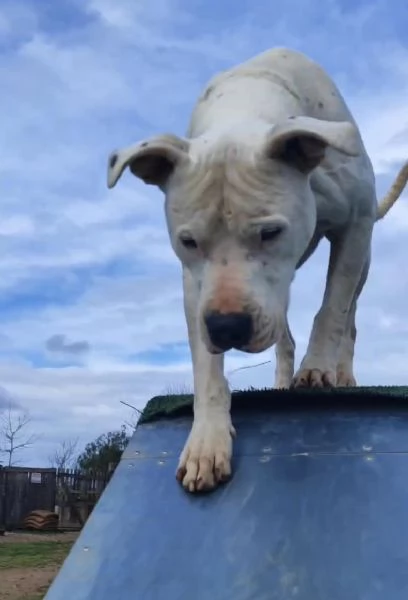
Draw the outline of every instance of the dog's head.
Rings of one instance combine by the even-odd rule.
[[[166,195],[166,215],[172,247],[185,268],[189,270],[196,284],[198,299],[196,309],[203,339],[209,351],[215,353],[234,348],[249,352],[260,352],[274,344],[282,333],[289,301],[290,286],[298,263],[312,238],[316,224],[315,200],[309,184],[309,174],[322,162],[327,146],[352,157],[359,153],[359,139],[355,127],[349,123],[330,122],[299,116],[271,128],[238,133],[225,133],[213,137],[205,135],[188,140],[171,135],[153,137],[128,148],[112,153],[109,160],[108,186],[113,187],[126,168],[146,183],[158,186]]]

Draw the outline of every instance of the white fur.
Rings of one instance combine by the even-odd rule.
[[[172,245],[183,266],[184,301],[194,372],[194,422],[180,460],[177,476],[188,491],[210,489],[230,476],[233,428],[230,415],[230,393],[223,371],[223,347],[206,319],[210,315],[249,315],[252,327],[250,336],[237,346],[243,351],[259,352],[275,344],[277,361],[275,383],[276,387],[303,386],[355,385],[353,370],[356,303],[369,271],[372,230],[380,213],[377,206],[374,173],[357,126],[338,89],[322,69],[300,53],[285,49],[273,49],[211,79],[195,106],[185,138],[169,135],[156,136],[113,154],[110,159],[108,186],[113,187],[127,166],[139,178],[162,189],[166,198],[166,216]],[[298,371],[294,377],[294,343],[287,321],[290,287],[296,271],[313,252],[324,236],[330,241],[331,253],[324,298],[314,322],[307,351]],[[278,232],[270,241],[261,241],[260,235],[272,230]],[[387,198],[387,210],[396,198]]]

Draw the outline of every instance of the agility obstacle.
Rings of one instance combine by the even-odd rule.
[[[149,402],[115,472],[47,594],[45,600],[408,600],[408,388],[393,388],[356,388],[327,391],[288,391],[264,390],[233,393],[231,414],[238,434],[234,445],[233,478],[215,491],[204,495],[189,495],[174,478],[178,459],[192,422],[192,396],[158,397]]]

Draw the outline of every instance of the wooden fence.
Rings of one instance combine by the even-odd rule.
[[[102,474],[84,474],[74,470],[60,471],[53,469],[38,469],[14,467],[8,468],[0,467],[0,529],[12,530],[22,528],[24,520],[32,510],[44,510],[58,513],[59,519],[59,527],[65,529],[82,527],[106,486],[113,472]]]

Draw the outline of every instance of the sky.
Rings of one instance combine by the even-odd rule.
[[[43,466],[61,441],[79,437],[80,446],[132,418],[132,411],[119,402],[124,401],[141,409],[153,395],[192,388],[192,374],[182,302],[181,268],[169,245],[161,192],[126,173],[113,191],[106,188],[106,164],[110,151],[163,131],[184,135],[194,101],[212,75],[273,46],[286,46],[302,51],[321,64],[338,84],[357,120],[376,172],[379,199],[387,190],[408,154],[408,8],[406,0],[385,1],[325,0],[323,11],[321,0],[273,2],[179,0],[1,0],[0,9],[1,134],[0,139],[0,411],[11,403],[15,410],[29,409],[32,419],[29,427],[40,439],[17,458],[22,465]],[[405,384],[408,361],[408,192],[404,193],[387,217],[374,228],[372,269],[358,307],[355,370],[358,384]],[[313,318],[322,300],[329,248],[325,242],[299,272],[293,285],[289,318],[297,346],[296,365],[304,354]],[[274,350],[256,356],[235,352],[226,356],[226,372],[232,389],[274,385]]]

